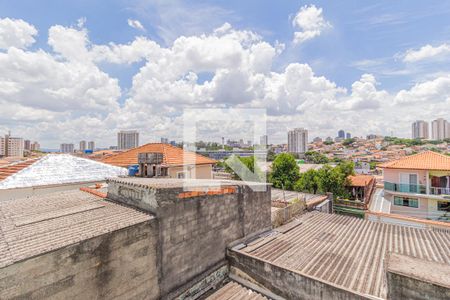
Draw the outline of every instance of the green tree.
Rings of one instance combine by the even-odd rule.
[[[339,163],[336,168],[340,171],[347,177],[350,175],[354,175],[354,163],[351,161],[344,161],[340,163]]]
[[[324,164],[329,162],[329,159],[324,155],[318,152],[314,151],[308,151],[306,152],[305,153],[305,158],[307,162],[318,164]]]
[[[318,171],[319,182],[320,186],[319,188],[322,193],[330,192],[334,195],[338,197],[343,197],[346,195],[345,186],[347,178],[344,172],[340,168],[336,167],[334,168],[328,165],[326,165]]]
[[[316,194],[318,192],[320,185],[320,179],[318,175],[318,171],[314,170],[315,169],[311,169],[301,174],[299,179],[296,183],[294,187],[294,190],[303,192]]]
[[[356,140],[355,138],[348,138],[350,139],[345,139],[342,143],[342,145],[347,146],[354,143]]]
[[[279,188],[283,188],[287,190],[292,190],[295,184],[300,176],[299,172],[299,168],[297,164],[293,155],[286,153],[278,154],[272,164],[272,171],[269,178],[274,187]]]
[[[268,150],[267,155],[267,161],[273,161],[275,159],[276,155],[273,150]]]
[[[246,168],[248,168],[251,172],[256,174],[259,178],[262,178],[262,172],[258,165],[256,163],[255,157],[253,156],[250,156],[246,157],[237,157],[243,164]],[[236,173],[229,165],[225,163],[225,171],[231,174],[232,174],[232,178],[236,180],[240,180],[241,179]]]

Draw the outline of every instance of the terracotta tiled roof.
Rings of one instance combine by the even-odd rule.
[[[4,166],[0,167],[0,181],[14,174],[31,165],[39,159],[31,159],[19,163],[11,164]]]
[[[183,149],[167,144],[159,143],[150,143],[145,145],[117,154],[101,159],[102,162],[118,166],[124,167],[136,164],[138,163],[138,154],[152,152],[163,154],[163,163],[169,166],[173,166],[209,164],[214,164],[216,161],[201,155],[191,152],[184,151]]]
[[[351,175],[347,177],[350,181],[351,182],[351,186],[355,186],[362,187],[367,186],[373,179],[374,181],[374,177],[369,175]]]
[[[404,169],[427,170],[441,170],[450,171],[450,156],[448,156],[431,151],[428,151],[405,157],[398,160],[392,161],[381,165],[380,168],[397,169]]]

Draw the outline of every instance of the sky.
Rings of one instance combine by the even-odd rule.
[[[411,123],[418,119],[429,121],[439,117],[450,119],[450,1],[287,1],[248,0],[244,1],[113,0],[109,1],[0,1],[0,136],[11,130],[12,135],[40,142],[42,148],[58,148],[60,143],[77,143],[81,140],[94,140],[99,148],[115,145],[117,130],[134,129],[139,130],[141,143],[159,141],[161,137],[179,141],[183,139],[183,112],[194,107],[205,121],[198,122],[198,139],[218,141],[222,138],[251,140],[256,133],[244,118],[231,114],[227,120],[208,120],[208,109],[265,109],[269,143],[286,143],[288,130],[297,127],[307,127],[311,141],[315,137],[335,137],[340,128],[357,136],[364,136],[371,133],[409,137],[411,133]]]

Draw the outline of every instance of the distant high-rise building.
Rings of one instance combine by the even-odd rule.
[[[422,120],[418,120],[413,123],[412,124],[412,138],[415,139],[428,139],[429,137],[429,130],[428,123]]]
[[[29,140],[24,140],[24,150],[26,150],[30,151],[31,149],[31,141]]]
[[[345,139],[345,131],[341,129],[341,130],[338,131],[338,138]]]
[[[138,147],[139,145],[139,132],[135,130],[130,130],[128,131],[121,131],[117,133],[118,140],[117,144],[118,150],[124,150]]]
[[[84,153],[87,148],[87,144],[85,140],[81,140],[83,141],[80,141],[79,146],[79,151],[83,153]]]
[[[3,137],[0,138],[0,156],[11,157],[23,157],[24,147],[24,140],[21,138],[15,137],[11,137],[9,133]]]
[[[269,145],[268,144],[268,136],[266,135],[262,135],[260,138],[260,145],[265,146]]]
[[[306,129],[302,128],[295,128],[295,129],[288,131],[288,152],[296,154],[302,154],[306,152],[307,151],[308,137],[308,132]]]
[[[60,152],[63,153],[73,153],[74,151],[74,144],[72,143],[64,143],[60,145]]]
[[[435,140],[443,140],[450,137],[449,127],[450,123],[446,120],[442,118],[438,118],[438,119],[432,121],[432,139]]]
[[[32,151],[39,151],[40,149],[40,144],[36,141],[32,143],[30,149]]]
[[[87,150],[89,150],[94,151],[95,149],[95,142],[93,141],[89,141],[88,143]]]
[[[161,143],[166,144],[170,143],[169,142],[169,139],[167,138],[161,137]]]
[[[322,142],[322,138],[318,137],[315,137],[313,140],[314,143],[318,143]]]
[[[333,140],[330,136],[328,137],[327,137],[325,141],[328,142],[333,142]]]
[[[351,133],[347,132],[346,135],[346,139],[351,139]]]

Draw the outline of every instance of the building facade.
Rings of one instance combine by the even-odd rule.
[[[32,143],[30,147],[30,150],[33,151],[39,151],[40,149],[40,144],[36,141]]]
[[[450,211],[450,157],[431,151],[427,151],[387,163],[381,166],[383,168],[384,190],[384,198],[390,202],[390,213],[404,215],[426,219],[450,221],[447,215]]]
[[[89,150],[94,151],[95,149],[95,142],[93,141],[89,141],[88,143],[87,150]]]
[[[418,120],[413,123],[412,124],[412,138],[415,139],[428,139],[429,137],[429,129],[428,122],[426,122],[422,120]]]
[[[29,140],[24,140],[24,150],[26,150],[30,151],[31,149],[31,141]]]
[[[0,138],[0,156],[7,157],[23,157],[24,151],[24,140],[21,138],[16,137],[12,137],[8,134],[3,137]]]
[[[269,145],[268,144],[268,136],[266,135],[262,135],[260,138],[260,145],[265,146]]]
[[[345,131],[341,129],[341,130],[338,131],[338,136],[336,136],[342,139],[345,139]]]
[[[84,153],[87,148],[87,144],[85,140],[81,141],[80,140],[79,147],[79,151]]]
[[[135,130],[130,130],[132,131],[122,131],[118,132],[117,138],[118,138],[117,144],[118,150],[125,150],[135,148],[139,146],[139,134],[140,133]]]
[[[450,131],[449,133],[450,124],[448,121],[442,118],[438,118],[438,119],[432,121],[432,139],[435,140],[443,140],[449,138],[450,138]]]
[[[305,153],[308,149],[307,147],[308,143],[308,132],[306,129],[302,128],[296,128],[294,129],[289,131],[288,134],[288,152],[296,154],[301,154]]]
[[[63,153],[73,153],[74,151],[74,144],[70,143],[64,143],[60,145],[60,152]]]

